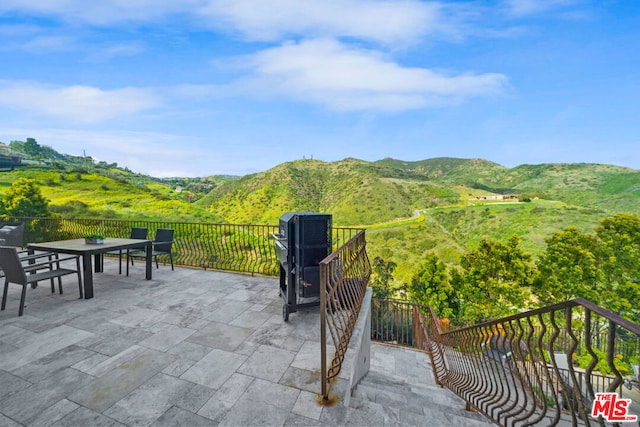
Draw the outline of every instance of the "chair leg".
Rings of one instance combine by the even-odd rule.
[[[119,273],[121,276],[122,272],[122,250],[123,249],[119,250]]]
[[[126,274],[128,277],[129,273],[129,264],[130,254],[128,249],[127,248],[126,259]]]
[[[62,294],[63,294],[62,284],[62,280],[61,277],[58,277],[58,283],[59,293]]]
[[[23,286],[22,284],[22,290],[20,303],[19,312],[19,316],[22,316],[23,314],[26,296],[26,291],[27,287],[25,283]]]
[[[8,280],[5,280],[4,289],[1,306],[1,310],[4,310],[6,305],[7,296],[8,290],[8,284],[9,284]]]
[[[171,267],[172,271],[174,271],[173,257],[171,252],[170,254],[169,252]]]
[[[155,258],[156,268],[158,269],[159,267],[157,255],[155,255],[154,258]]]

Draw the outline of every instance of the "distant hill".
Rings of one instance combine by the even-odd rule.
[[[97,162],[90,156],[75,156],[59,153],[51,147],[39,145],[32,137],[24,141],[12,141],[9,146],[12,154],[20,157],[22,161],[18,168],[0,172],[0,194],[13,182],[20,177],[34,179],[39,186],[43,194],[50,202],[50,212],[63,217],[140,219],[186,221],[224,222],[223,219],[210,212],[195,207],[192,202],[205,195],[220,184],[238,178],[233,176],[219,175],[201,178],[155,178],[120,167],[115,163]]]
[[[378,256],[397,263],[396,280],[408,282],[426,251],[435,252],[448,263],[457,264],[462,254],[477,245],[481,239],[504,241],[516,233],[521,239],[523,248],[534,255],[541,254],[545,246],[544,239],[568,226],[574,226],[584,232],[591,232],[600,220],[617,212],[640,213],[640,171],[616,166],[593,164],[558,164],[522,165],[511,169],[482,159],[439,158],[413,162],[391,159],[369,162],[352,158],[334,162],[303,160],[284,163],[266,171],[223,183],[199,200],[196,205],[233,223],[275,223],[282,213],[288,211],[316,211],[332,213],[335,225],[366,227],[370,258]],[[478,196],[495,196],[514,193],[530,203],[477,201]]]
[[[282,213],[288,211],[319,211],[332,213],[336,224],[347,225],[363,225],[412,215],[415,209],[423,209],[440,204],[456,204],[460,199],[460,193],[454,186],[444,185],[419,173],[355,159],[347,159],[337,162],[324,162],[316,160],[300,160],[281,164],[267,171],[245,176],[237,180],[223,184],[198,201],[197,205],[233,222],[246,223],[275,223]]]
[[[200,206],[232,222],[273,223],[281,213],[290,210],[306,210],[330,212],[334,215],[334,223],[343,225],[366,225],[412,216],[414,211],[437,206],[466,205],[470,199],[481,195],[517,194],[535,198],[558,201],[579,207],[601,210],[608,213],[623,211],[640,213],[640,171],[616,166],[591,164],[558,164],[524,165],[510,169],[492,162],[480,159],[438,158],[415,162],[387,159],[374,162],[350,159],[334,162],[324,162],[316,160],[300,160],[281,164],[267,171],[245,176],[237,180],[223,183],[196,203]]]
[[[486,160],[480,159],[440,158],[435,158],[419,161],[408,162],[389,158],[387,158],[373,163],[414,173],[430,179],[447,181],[451,182],[455,181],[460,182],[477,180],[487,177],[494,177],[508,170],[506,167],[500,165]]]
[[[21,177],[35,180],[42,193],[49,201],[49,208],[52,213],[62,217],[73,218],[143,219],[161,221],[169,219],[174,221],[213,222],[223,222],[223,219],[210,212],[197,208],[183,199],[183,195],[171,188],[151,180],[136,180],[131,176],[127,179],[88,172],[57,170],[30,167],[8,172],[0,173],[0,194],[16,180]]]
[[[316,211],[332,213],[335,225],[367,227],[368,252],[371,258],[378,256],[397,262],[396,281],[408,281],[427,251],[434,252],[449,264],[457,264],[464,252],[476,246],[482,238],[504,241],[514,234],[520,236],[523,248],[537,257],[544,250],[544,239],[568,226],[574,226],[584,232],[591,232],[601,219],[619,212],[640,213],[640,171],[611,165],[591,164],[557,164],[523,165],[510,168],[482,159],[436,158],[411,162],[388,158],[373,162],[350,158],[339,161],[299,160],[280,164],[266,171],[241,177],[217,175],[212,177],[158,179],[86,157],[65,156],[47,147],[48,161],[9,172],[0,172],[0,194],[19,176],[31,177],[39,184],[54,213],[66,217],[136,218],[176,221],[275,224],[284,211]],[[531,202],[494,201],[499,195],[515,195]]]

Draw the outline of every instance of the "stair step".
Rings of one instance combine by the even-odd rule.
[[[391,348],[381,349],[379,353],[373,356],[370,369],[353,392],[347,413],[351,425],[365,425],[372,419],[380,419],[380,424],[407,425],[448,425],[479,426],[492,424],[487,418],[478,413],[465,410],[465,402],[450,391],[437,385],[434,380],[428,357],[423,353],[413,353],[409,350]],[[378,364],[373,362],[376,357]]]
[[[427,426],[448,425],[473,426],[485,426],[493,424],[480,414],[461,409],[457,411],[450,407],[438,405],[427,407],[393,406],[353,397],[350,402],[347,414],[345,425],[370,425],[373,419],[380,420],[380,425],[423,425]],[[364,421],[360,424],[357,420]]]

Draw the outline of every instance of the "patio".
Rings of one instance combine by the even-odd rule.
[[[288,323],[283,322],[277,279],[194,269],[161,266],[150,281],[145,280],[144,264],[136,263],[129,276],[118,275],[118,262],[106,258],[103,273],[94,275],[95,299],[78,300],[77,284],[69,276],[63,279],[64,295],[52,294],[47,282],[34,289],[28,289],[24,316],[18,317],[19,288],[11,285],[6,310],[0,313],[0,418],[1,426],[36,425],[203,425],[417,425],[486,425],[487,421],[477,414],[464,412],[464,403],[451,393],[435,386],[426,354],[374,344],[371,355],[371,371],[348,406],[321,407],[316,401],[320,386],[319,316],[317,308],[293,313]]]

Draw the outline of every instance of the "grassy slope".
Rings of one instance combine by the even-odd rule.
[[[246,223],[274,224],[284,211],[313,211],[332,212],[336,226],[354,225],[367,227],[370,257],[380,256],[398,263],[396,279],[407,282],[426,251],[434,251],[447,262],[456,264],[463,253],[484,238],[504,241],[514,234],[520,236],[525,249],[535,255],[544,251],[544,238],[570,225],[588,233],[603,218],[617,212],[640,213],[640,171],[607,165],[572,164],[523,165],[511,169],[480,159],[439,158],[415,162],[386,159],[374,163],[353,159],[331,162],[303,160],[281,164],[267,171],[234,179],[213,180],[213,190],[193,204],[188,204],[161,182],[134,175],[127,176],[114,172],[114,179],[101,175],[83,174],[81,180],[76,180],[76,173],[28,169],[0,174],[0,191],[20,176],[32,177],[38,182],[44,195],[51,200],[52,210],[66,216],[166,219],[192,221]],[[530,204],[475,203],[470,199],[478,194],[523,193],[541,197]]]
[[[339,162],[328,163],[315,160],[303,160],[281,164],[265,172],[249,175],[221,186],[199,201],[198,205],[207,208],[212,212],[233,222],[274,223],[285,211],[318,211],[331,212],[334,217],[334,223],[340,225],[351,225],[372,224],[397,218],[412,216],[414,209],[423,209],[430,206],[443,197],[448,197],[457,201],[459,197],[455,191],[418,174],[396,170],[355,159],[346,159]]]
[[[397,281],[408,282],[425,252],[433,251],[447,263],[458,264],[461,256],[466,250],[477,246],[481,239],[504,241],[514,234],[521,238],[522,246],[526,251],[536,256],[544,251],[544,239],[553,233],[569,226],[577,226],[582,232],[590,232],[606,214],[599,210],[575,207],[559,202],[536,201],[532,203],[471,205],[466,207],[433,208],[425,211],[419,220],[401,227],[375,228],[367,231],[368,250],[371,258],[376,256],[395,261],[398,265],[395,276]]]
[[[233,222],[274,223],[283,211],[308,210],[332,212],[335,225],[360,225],[368,228],[369,250],[371,257],[379,256],[397,262],[396,280],[408,281],[425,251],[434,251],[447,262],[456,264],[465,251],[476,246],[482,238],[504,241],[514,234],[520,236],[524,249],[536,256],[544,251],[544,239],[568,226],[575,226],[583,232],[591,232],[602,218],[619,211],[640,213],[640,171],[605,165],[574,164],[524,165],[510,169],[485,160],[440,158],[414,162],[386,159],[373,163],[352,159],[330,163],[308,160],[281,164],[265,172],[252,175],[219,187],[201,201],[203,206]],[[530,194],[541,198],[531,203],[509,204],[472,202],[470,198],[482,194],[502,194],[507,193]],[[422,215],[418,218],[411,218],[417,209]]]
[[[168,187],[155,183],[129,183],[101,175],[89,174],[80,174],[81,180],[76,172],[71,173],[31,168],[7,172],[0,173],[0,192],[4,192],[16,179],[23,177],[35,180],[42,193],[50,202],[50,211],[66,217],[88,217],[161,220],[189,221],[220,222],[220,218],[211,213],[193,206],[176,198],[174,193]]]

